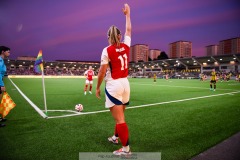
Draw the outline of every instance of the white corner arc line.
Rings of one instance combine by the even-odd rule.
[[[100,111],[86,112],[81,112],[73,114],[58,116],[49,116],[48,119],[59,118],[69,117],[74,116],[82,115],[93,114],[107,112],[109,112],[109,110],[102,110]]]
[[[71,110],[46,110],[49,112],[66,112],[79,113],[79,112]],[[42,111],[44,111],[43,109]]]
[[[227,95],[231,94],[235,94],[240,93],[240,91],[235,91],[237,92],[232,92],[220,94],[206,96],[198,97],[184,99],[171,101],[162,102],[149,104],[142,105],[129,107],[126,107],[126,109],[133,109],[146,107],[158,105],[165,104],[174,103],[188,101],[192,100],[201,99],[215,97]],[[66,115],[58,116],[54,116],[48,117],[48,119],[57,118],[61,118],[75,116],[81,115],[94,114],[98,113],[109,112],[109,110],[101,110],[103,111],[87,112],[81,112],[77,114]]]
[[[24,97],[26,101],[39,113],[42,117],[46,119],[47,118],[49,117],[45,115],[42,111],[42,110],[39,109],[26,95],[17,87],[13,81],[9,78],[9,79],[11,82],[22,96],[23,96],[23,99]]]

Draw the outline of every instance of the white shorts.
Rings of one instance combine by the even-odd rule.
[[[106,99],[105,106],[107,108],[113,107],[115,105],[127,105],[129,104],[130,94],[130,87],[129,82],[127,78],[119,78],[121,79],[111,80],[110,80],[106,82],[105,95]]]
[[[87,78],[85,84],[93,84],[93,80],[89,81]]]

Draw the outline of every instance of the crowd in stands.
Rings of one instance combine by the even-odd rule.
[[[228,81],[232,79],[236,79],[234,80],[239,81],[240,75],[238,72],[234,72],[232,71],[228,72],[224,71],[217,71],[216,74],[216,79],[222,81]],[[203,81],[209,78],[206,77],[211,76],[208,74],[212,72],[204,72],[200,74],[199,75],[199,79]]]
[[[164,79],[167,75],[169,79],[202,79],[203,76],[205,80],[209,78],[211,72],[205,72],[201,73],[198,71],[188,71],[178,70],[180,71],[172,70],[165,71],[151,72],[144,72],[143,70],[139,70],[135,71],[130,70],[129,72],[129,76],[135,78],[152,78],[155,73],[157,78]],[[69,69],[63,68],[65,69],[54,68],[50,68],[50,67],[44,69],[44,75],[66,76],[83,76],[85,69]],[[38,73],[36,73],[32,67],[21,67],[19,68],[8,68],[8,75],[41,75]],[[219,79],[234,79],[232,78],[237,77],[240,75],[236,72],[231,71],[229,72],[219,71],[218,70],[217,75]],[[96,72],[95,70],[95,75],[97,75],[97,74],[98,69]]]
[[[129,76],[135,78],[152,78],[156,73],[157,78],[164,79],[166,78],[166,76],[170,79],[202,79],[203,75],[205,80],[209,79],[211,72],[204,72],[202,73],[194,71],[190,72],[192,71],[184,72],[186,71],[171,71],[165,72],[167,71],[157,72],[144,72],[140,71],[134,72],[130,71]],[[223,80],[227,81],[231,79],[239,79],[239,75],[240,75],[238,72],[229,71],[231,72],[219,71],[217,73],[217,79]]]
[[[155,72],[146,72],[139,71],[135,72],[131,72],[130,71],[129,76],[133,77],[137,77],[152,78],[156,73],[157,78],[162,78],[162,79],[166,77],[167,74],[168,78],[173,79],[188,79],[186,78],[196,79],[198,78],[199,72],[189,72],[175,71],[171,71],[165,72],[167,71]]]
[[[65,69],[49,68],[45,68],[44,71],[44,75],[48,75],[65,76],[70,76],[72,75],[79,76],[83,75],[85,70],[83,68],[82,70],[78,69]],[[20,67],[22,68],[8,68],[8,75],[39,75],[39,73],[36,73],[33,68],[26,68]]]

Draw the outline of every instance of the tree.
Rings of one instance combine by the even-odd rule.
[[[148,56],[148,61],[152,61],[153,60],[149,57]]]
[[[164,52],[166,51],[162,51],[158,57],[158,60],[167,59],[168,59],[168,55]]]

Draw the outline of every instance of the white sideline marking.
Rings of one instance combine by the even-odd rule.
[[[227,84],[230,85],[240,85],[240,84]]]
[[[159,86],[165,86],[170,87],[185,88],[191,88],[202,89],[206,90],[207,88],[209,91],[209,88],[197,87],[182,86],[176,86],[170,85],[166,85],[152,84],[145,84],[141,83],[143,84],[135,83],[130,83],[132,86],[132,84],[137,85],[144,85]],[[221,89],[217,88],[217,90],[224,90],[233,91],[237,91],[239,90],[227,89]]]
[[[178,100],[163,102],[148,104],[136,106],[128,107],[125,108],[127,109],[132,109],[146,107],[158,105],[165,104],[174,103],[188,101],[192,100],[201,99],[213,97],[215,97],[234,94],[240,93],[240,91],[238,91],[234,92],[226,93],[213,95],[198,97],[190,98]],[[80,112],[76,114],[67,115],[59,116],[54,116],[48,117],[48,119],[55,118],[59,118],[68,117],[80,115],[93,114],[105,112],[109,112],[109,110],[101,110],[103,111],[87,112]]]
[[[43,118],[47,118],[49,117],[45,115],[44,112],[41,111],[28,97],[17,87],[13,81],[9,78],[9,79],[11,82],[22,96],[24,96],[22,97],[26,99],[25,100],[39,113]]]
[[[207,98],[220,96],[232,94],[232,95],[238,93],[240,93],[240,91],[238,91],[234,92],[226,93],[213,95],[198,97],[190,98],[186,99],[178,100],[163,102],[150,104],[137,106],[128,107],[125,109],[135,108],[139,108],[149,106],[153,106],[155,105],[166,104],[180,102],[194,100],[198,99],[202,99]]]

